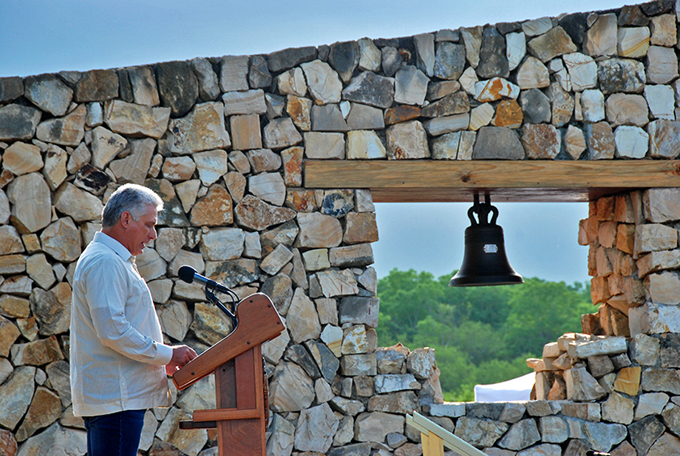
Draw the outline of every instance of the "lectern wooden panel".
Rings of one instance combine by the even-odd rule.
[[[173,381],[179,390],[184,389],[213,372],[215,373],[216,409],[194,411],[192,422],[184,423],[181,428],[201,428],[216,427],[218,432],[218,447],[220,456],[266,456],[265,425],[269,411],[265,409],[264,386],[264,376],[261,351],[261,343],[274,338],[283,331],[284,326],[271,300],[265,294],[257,293],[240,302],[236,310],[238,324],[233,332],[186,365],[173,376]]]

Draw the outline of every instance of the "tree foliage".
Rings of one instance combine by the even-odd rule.
[[[378,333],[380,345],[387,346],[400,342],[412,348],[429,346],[435,348],[437,364],[441,372],[440,381],[447,400],[473,400],[473,385],[504,381],[530,372],[525,361],[527,357],[540,357],[544,344],[554,341],[565,332],[580,331],[580,314],[593,312],[588,285],[577,283],[569,286],[563,282],[550,282],[536,278],[526,279],[524,285],[456,288],[447,287],[452,274],[435,279],[429,272],[403,271],[394,269],[378,282],[378,295],[381,301]]]

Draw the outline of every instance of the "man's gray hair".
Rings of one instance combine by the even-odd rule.
[[[134,220],[138,220],[144,213],[149,205],[154,206],[159,213],[163,208],[163,201],[155,192],[148,188],[137,184],[125,184],[119,188],[112,194],[103,210],[102,217],[102,228],[108,228],[113,227],[120,219],[123,212],[129,212]]]

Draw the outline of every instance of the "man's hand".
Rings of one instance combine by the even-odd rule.
[[[166,365],[166,373],[170,376],[174,375],[179,369],[190,361],[197,357],[196,352],[191,348],[185,345],[171,347],[173,348],[173,354],[170,363]]]

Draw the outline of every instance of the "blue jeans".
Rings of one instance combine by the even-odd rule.
[[[87,430],[87,456],[137,456],[144,420],[145,410],[129,410],[106,415],[84,417],[85,426]]]

